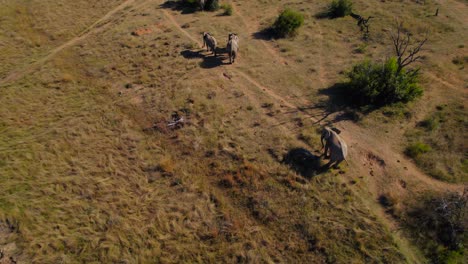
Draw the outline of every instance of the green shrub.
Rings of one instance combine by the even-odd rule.
[[[193,7],[191,8],[199,7],[199,3],[198,0],[181,0],[182,4],[186,7]]]
[[[419,142],[412,144],[406,148],[406,152],[405,150],[406,155],[407,155],[412,158],[416,158],[422,154],[426,153],[432,150],[430,146],[420,142]]]
[[[333,0],[328,9],[328,15],[333,18],[342,17],[349,15],[352,13],[352,2],[349,0]]]
[[[224,10],[224,11],[223,15],[227,16],[231,16],[233,13],[233,9],[231,5],[229,4],[223,4],[219,7]]]
[[[207,0],[205,4],[205,5],[204,9],[208,11],[215,11],[219,9],[219,1],[217,0]]]
[[[390,58],[385,64],[377,64],[366,61],[354,66],[352,70],[346,74],[350,81],[346,84],[351,94],[354,101],[351,103],[360,106],[379,107],[396,103],[401,102],[405,103],[413,100],[422,95],[423,91],[417,84],[418,78],[418,71],[408,71],[404,69],[398,72],[398,66],[396,58]]]
[[[285,37],[293,35],[296,33],[298,28],[303,25],[304,21],[304,17],[301,13],[294,11],[290,9],[285,9],[279,16],[275,22],[272,28],[275,34],[279,37]]]

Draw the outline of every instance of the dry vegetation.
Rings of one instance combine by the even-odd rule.
[[[21,1],[5,0],[0,11],[0,58],[3,62],[0,69],[0,88],[0,245],[5,259],[10,257],[20,263],[61,263],[234,262],[369,263],[423,263],[427,260],[405,231],[400,231],[400,221],[379,204],[379,196],[391,197],[393,210],[405,211],[409,200],[429,190],[436,193],[462,190],[462,184],[448,184],[421,173],[402,152],[412,139],[434,145],[417,165],[432,164],[424,170],[450,182],[466,183],[466,112],[464,108],[467,71],[452,62],[454,56],[466,56],[466,3],[454,0],[444,1],[438,17],[431,16],[438,6],[433,0],[421,5],[413,1],[354,1],[353,8],[361,14],[379,17],[372,23],[370,40],[365,44],[353,18],[318,19],[314,16],[326,9],[328,1],[220,1],[233,5],[233,16],[222,16],[223,11],[183,14],[161,0],[99,1],[95,6],[87,1]],[[424,97],[406,107],[394,106],[372,112],[354,123],[334,98],[333,84],[343,80],[342,73],[364,58],[383,60],[392,53],[388,31],[396,15],[418,36],[431,32],[422,67]],[[302,177],[280,162],[282,156],[294,147],[305,147],[315,154],[320,150],[317,120],[339,126],[350,147],[349,165],[309,178]],[[261,33],[286,6],[305,14],[304,24],[293,39],[266,40]],[[213,33],[224,48],[228,32],[237,32],[241,40],[240,58],[235,65],[224,65],[228,58],[215,58],[200,49],[202,31]],[[165,125],[175,110],[188,121],[181,129],[173,130]],[[443,112],[444,122],[427,133],[420,121],[440,116]]]

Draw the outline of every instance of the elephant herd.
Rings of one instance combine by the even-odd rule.
[[[324,149],[324,153],[322,154],[326,159],[329,158],[329,163],[325,166],[329,167],[334,164],[335,169],[343,161],[345,160],[348,153],[347,145],[334,129],[329,128],[325,127],[322,132],[321,137],[322,148]],[[231,33],[228,36],[228,40],[226,49],[229,56],[229,60],[231,64],[234,62],[238,54],[239,46],[239,39],[237,34]],[[204,32],[202,36],[203,36],[203,46],[202,48],[206,46],[207,50],[213,52],[214,56],[217,56],[216,50],[217,46],[217,41],[209,32]]]
[[[226,49],[229,56],[230,63],[233,64],[237,56],[239,48],[239,39],[237,35],[238,34],[230,33],[228,36],[228,40]],[[203,32],[202,37],[203,35],[203,44],[202,48],[206,46],[207,50],[213,52],[214,56],[217,56],[216,50],[217,46],[217,41],[211,34],[207,32]]]

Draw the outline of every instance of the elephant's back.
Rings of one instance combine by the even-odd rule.
[[[347,156],[348,152],[348,148],[346,143],[340,138],[340,143],[342,151],[343,158],[344,160]]]
[[[333,142],[332,147],[334,147],[334,149],[335,150],[331,151],[331,159],[336,160],[344,160],[346,157],[348,153],[347,145],[346,144],[342,138],[337,135],[335,135],[334,140],[334,144]]]
[[[216,40],[213,36],[209,36],[208,38],[207,36],[207,43],[210,45],[217,45],[217,41]]]
[[[230,40],[228,44],[229,50],[232,51],[236,52],[238,49],[238,42],[234,40]]]

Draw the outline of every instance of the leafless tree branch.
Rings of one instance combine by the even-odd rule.
[[[391,32],[390,36],[392,40],[395,51],[397,57],[398,67],[398,73],[405,67],[413,63],[422,58],[422,57],[418,55],[424,45],[427,41],[427,35],[425,39],[415,44],[414,48],[411,48],[412,44],[411,37],[409,33],[403,33],[403,24],[398,22],[397,27],[397,33]]]

